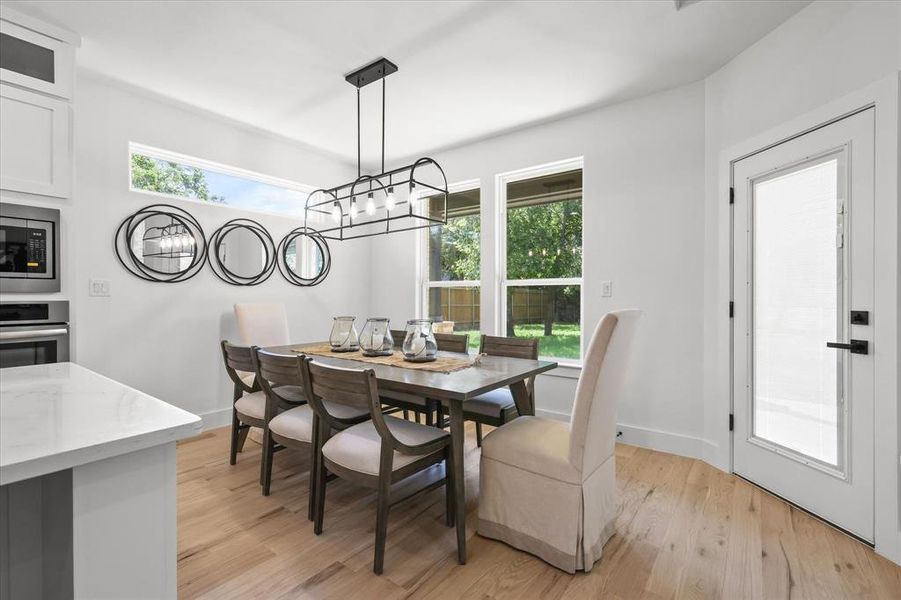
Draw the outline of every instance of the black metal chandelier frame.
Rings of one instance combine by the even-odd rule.
[[[308,196],[305,206],[305,221],[309,226],[311,214],[333,218],[336,224],[317,229],[323,238],[341,241],[426,228],[447,223],[447,207],[448,185],[444,171],[434,159],[427,157],[420,158],[413,163],[390,171],[385,171],[385,115],[386,77],[398,70],[395,64],[385,58],[381,58],[347,75],[345,79],[357,88],[357,178],[353,181],[328,189],[317,189]],[[378,81],[382,81],[381,172],[375,175],[363,175],[361,165],[360,88]],[[433,165],[441,180],[429,182],[416,176],[417,169],[422,169]],[[396,200],[395,188],[408,194]],[[422,214],[416,212],[417,208],[422,208],[428,199],[427,210]],[[366,207],[359,207],[358,198],[365,198]],[[381,217],[371,218],[377,211],[385,214]],[[376,206],[376,196],[381,204]],[[434,202],[439,202],[436,212]]]

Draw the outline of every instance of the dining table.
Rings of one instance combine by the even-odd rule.
[[[336,352],[329,355],[315,354],[311,358],[324,364],[348,368],[373,369],[379,389],[415,395],[440,402],[449,416],[449,427],[453,464],[461,466],[452,470],[453,485],[455,498],[464,500],[454,502],[456,532],[458,548],[458,562],[465,565],[466,555],[464,461],[464,404],[477,396],[502,387],[509,387],[520,416],[535,414],[534,398],[530,395],[526,380],[558,367],[553,361],[482,355],[477,357],[464,354],[439,351],[437,357],[458,358],[465,357],[471,365],[448,372],[434,371],[417,368],[407,368],[401,364],[381,364],[365,361],[357,352],[355,356]],[[321,348],[325,342],[311,342],[263,348],[267,351],[280,354],[303,354],[305,348]]]

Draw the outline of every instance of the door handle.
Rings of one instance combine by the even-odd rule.
[[[852,339],[849,343],[829,342],[825,343],[828,348],[847,349],[853,354],[868,354],[868,340],[858,340]]]

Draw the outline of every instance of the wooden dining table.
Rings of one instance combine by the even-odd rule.
[[[453,470],[453,485],[456,497],[465,500],[464,473],[464,423],[463,414],[465,402],[484,393],[506,386],[510,389],[520,415],[534,415],[535,408],[525,380],[558,367],[557,363],[552,361],[490,356],[483,356],[472,366],[447,373],[365,362],[342,357],[342,353],[326,356],[312,356],[316,361],[334,366],[373,369],[380,389],[413,394],[441,402],[449,415],[449,427],[453,462],[461,467]],[[465,506],[464,502],[455,502],[455,522],[458,547],[458,563],[466,564]],[[266,351],[282,354],[297,354],[302,352],[304,346],[321,347],[323,342],[266,347]],[[439,351],[438,356],[459,357],[464,355]]]

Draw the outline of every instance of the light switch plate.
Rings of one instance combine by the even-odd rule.
[[[110,297],[110,281],[103,279],[89,279],[89,296],[96,297]]]
[[[601,281],[601,297],[612,297],[612,281]]]

